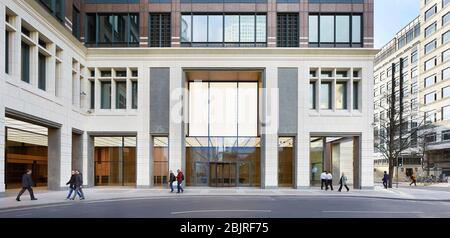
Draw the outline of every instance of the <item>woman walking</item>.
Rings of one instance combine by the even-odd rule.
[[[349,192],[349,189],[347,185],[347,178],[343,172],[342,175],[340,179],[340,183],[339,181],[340,186],[338,190],[340,193],[341,191],[343,186],[346,186],[344,187],[348,190],[346,191]]]

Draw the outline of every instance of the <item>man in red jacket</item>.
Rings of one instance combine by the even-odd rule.
[[[184,176],[180,169],[178,169],[177,172],[177,185],[178,191],[177,193],[180,193],[180,189],[182,194],[184,191],[181,184],[182,184],[183,180],[184,180]]]

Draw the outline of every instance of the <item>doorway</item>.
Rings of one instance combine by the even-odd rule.
[[[210,186],[215,187],[234,187],[236,186],[237,164],[235,163],[211,163],[209,164],[210,168]]]

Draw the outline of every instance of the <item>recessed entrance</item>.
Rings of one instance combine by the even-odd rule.
[[[210,186],[219,187],[232,187],[236,186],[237,170],[237,164],[235,163],[211,163],[209,164],[210,170]]]

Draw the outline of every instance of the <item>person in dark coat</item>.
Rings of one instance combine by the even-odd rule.
[[[70,190],[66,198],[66,199],[70,199],[72,192],[76,190],[75,185],[75,180],[76,174],[75,170],[72,170],[72,174],[69,181],[65,184],[70,186],[69,187]],[[78,194],[81,198],[81,194],[79,193]]]
[[[85,199],[84,194],[82,190],[83,181],[82,176],[82,174],[78,171],[80,170],[76,170],[75,173],[74,185],[75,187],[75,192],[71,200],[74,200],[77,194],[79,195],[81,201]]]
[[[349,192],[349,189],[347,185],[347,179],[348,181],[347,175],[346,177],[344,173],[342,173],[342,175],[340,179],[340,183],[339,181],[340,186],[338,190],[340,193],[341,191],[343,186],[346,186],[344,187],[348,190],[346,191]]]
[[[169,179],[169,183],[171,191],[172,192],[174,191],[173,184],[174,181],[176,181],[176,178],[172,170],[168,171],[170,172]]]
[[[182,187],[182,183],[184,179],[184,176],[180,169],[178,169],[177,172],[178,173],[177,176],[177,184],[178,192],[176,193],[180,193],[180,190],[182,194],[184,191],[184,189]]]
[[[34,197],[34,195],[32,187],[34,183],[33,182],[31,175],[32,171],[31,169],[27,169],[25,174],[23,174],[22,179],[22,188],[18,195],[16,199],[16,201],[21,201],[20,199],[21,195],[26,191],[24,190],[28,190],[29,194],[30,194],[31,200],[36,200],[38,199]]]
[[[383,179],[382,180],[384,188],[387,189],[388,187],[387,188],[389,177],[386,171],[384,171]]]

